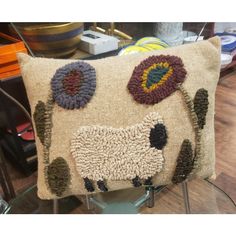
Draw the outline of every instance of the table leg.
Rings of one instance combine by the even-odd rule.
[[[54,199],[53,202],[53,214],[58,214],[59,212],[59,201],[58,203],[59,200],[58,199]]]
[[[149,195],[149,198],[147,199],[146,206],[149,208],[153,208],[155,204],[155,188],[152,186],[151,186],[146,189],[146,190]]]
[[[2,187],[6,200],[8,201],[16,196],[13,185],[11,181],[11,179],[8,172],[7,167],[5,163],[4,155],[0,143],[0,183]]]
[[[190,205],[189,199],[188,188],[187,182],[184,182],[180,185],[182,185],[182,189],[184,201],[185,209],[186,214],[191,214]]]

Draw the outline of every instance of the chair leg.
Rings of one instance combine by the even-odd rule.
[[[180,185],[182,185],[182,189],[184,201],[185,209],[186,214],[191,214],[190,205],[189,199],[188,188],[187,182],[184,182]]]
[[[3,197],[6,201],[9,201],[11,198],[11,196],[10,196],[8,188],[4,177],[4,173],[1,168],[0,166],[0,186],[2,187],[3,193],[4,194]]]
[[[3,189],[5,196],[6,200],[8,201],[16,196],[13,185],[6,166],[5,161],[4,155],[0,144],[0,183]]]

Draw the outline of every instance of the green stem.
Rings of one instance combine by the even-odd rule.
[[[44,141],[43,154],[44,158],[43,158],[45,166],[47,167],[48,166],[50,162],[49,155],[51,143],[51,132],[53,124],[52,123],[52,119],[53,107],[54,101],[51,93],[50,93],[47,100],[46,104],[45,119],[45,124]]]
[[[193,124],[193,126],[195,133],[195,150],[194,161],[195,169],[199,166],[196,166],[197,162],[201,157],[202,156],[201,143],[202,130],[200,128],[198,124],[198,118],[196,113],[194,110],[194,104],[192,99],[182,85],[178,85],[180,86],[178,87],[183,96],[184,100],[189,111],[190,116]]]

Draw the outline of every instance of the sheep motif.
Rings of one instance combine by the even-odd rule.
[[[83,179],[85,184],[85,188],[90,192],[94,192],[94,187],[92,181],[97,181],[98,188],[102,191],[107,191],[107,188],[103,180],[132,180],[133,185],[137,187],[141,185],[140,179],[144,179],[144,185],[152,185],[152,176],[161,171],[163,166],[164,161],[162,149],[167,144],[167,138],[166,129],[161,118],[157,112],[151,112],[145,117],[141,123],[125,128],[115,128],[103,126],[82,126],[74,135],[71,142],[71,151],[72,155],[75,160],[77,170]]]

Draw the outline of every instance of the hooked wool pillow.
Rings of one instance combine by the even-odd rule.
[[[187,179],[198,178],[205,178],[214,175],[215,161],[214,118],[215,92],[220,70],[220,39],[215,37],[208,40],[167,49],[140,54],[110,57],[104,59],[84,61],[76,60],[33,58],[25,54],[18,54],[22,74],[31,108],[34,126],[36,133],[36,141],[38,157],[38,196],[43,199],[50,199],[67,196],[73,194],[86,194],[99,191],[108,191],[144,185],[163,185],[172,183],[177,184]]]

